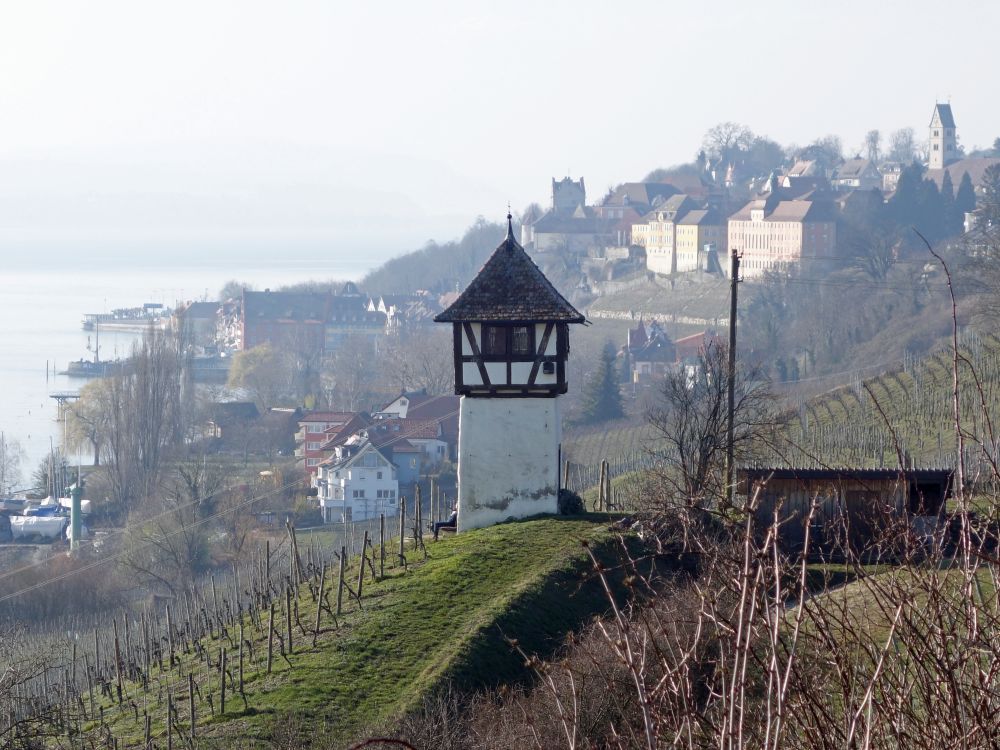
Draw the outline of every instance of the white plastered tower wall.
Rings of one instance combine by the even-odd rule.
[[[558,512],[559,468],[561,433],[561,398],[505,398],[491,399],[462,397],[460,408],[460,437],[458,468],[458,532],[479,528],[510,520]]]

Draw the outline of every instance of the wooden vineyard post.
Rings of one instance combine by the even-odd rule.
[[[193,673],[189,671],[189,704],[190,726],[190,737],[193,745],[196,737],[196,716],[195,705],[194,682]]]
[[[369,538],[367,529],[364,534],[363,544],[359,561],[359,571],[357,589],[357,596],[359,600],[361,599],[364,578],[365,566],[365,560]]]
[[[414,536],[415,550],[423,546],[422,519],[422,496],[420,484],[417,482],[415,490],[414,527]]]
[[[606,509],[610,511],[614,509],[614,501],[612,495],[612,488],[610,472],[610,467],[609,464],[605,474],[606,488],[605,493],[605,497],[607,505]]]
[[[270,674],[272,670],[273,656],[274,614],[275,605],[272,599],[270,606],[268,625],[267,657],[266,670],[267,674]]]
[[[323,598],[325,590],[325,584],[326,564],[324,560],[322,564],[318,599],[317,604],[316,621],[313,640],[313,647],[315,648],[320,631],[321,620],[321,616],[323,609]],[[242,676],[241,678],[241,691],[242,689]]]
[[[604,460],[602,460],[600,466],[599,488],[598,501],[598,506],[596,510],[600,511],[604,511],[604,504],[605,500],[604,496],[605,490],[605,476],[606,464]]]
[[[379,577],[384,579],[385,553],[385,515],[383,512],[380,516],[380,544],[379,546],[380,550]]]
[[[115,660],[116,665],[117,687],[117,694],[119,705],[123,700],[123,690],[122,663],[118,633],[117,620],[113,620]]]
[[[337,604],[336,615],[339,616],[342,614],[342,606],[346,563],[346,548],[343,544],[341,547],[339,567],[339,576],[337,598]]]
[[[174,652],[173,635],[172,620],[170,606],[166,604],[166,619],[167,629],[168,651],[168,669],[172,669],[174,664]]]
[[[239,659],[239,688],[242,696],[244,693],[244,626],[241,620],[240,625]]]
[[[564,463],[564,468],[563,481],[562,486],[567,489],[569,489],[569,483],[570,463],[567,459]]]
[[[292,596],[290,587],[286,587],[285,593],[286,605],[285,609],[286,619],[286,630],[288,645],[287,651],[288,655],[291,655],[293,651],[292,636],[292,619],[291,602]]]
[[[401,496],[400,498],[399,513],[399,565],[404,566],[406,565],[404,544],[405,528],[405,510],[406,502],[405,497]]]
[[[436,484],[434,478],[430,478],[430,502],[431,524],[438,520],[437,516],[438,510],[437,501]]]
[[[226,679],[227,651],[224,645],[221,649],[220,668],[220,716],[225,714],[226,688]]]

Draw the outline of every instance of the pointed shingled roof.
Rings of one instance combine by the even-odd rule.
[[[437,322],[490,321],[548,321],[572,323],[585,323],[585,318],[554,287],[514,238],[511,215],[508,214],[508,234],[479,272],[454,303],[433,319]]]
[[[956,128],[955,123],[950,103],[935,103],[935,110],[933,114],[931,124],[934,125],[934,114],[940,119],[941,126],[945,128]]]

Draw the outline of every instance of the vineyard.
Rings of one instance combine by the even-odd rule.
[[[905,357],[900,367],[866,380],[856,375],[851,384],[804,403],[789,416],[788,443],[763,456],[761,461],[778,465],[876,467],[905,465],[917,467],[953,467],[957,456],[953,400],[953,352],[947,348],[923,359]],[[966,445],[966,466],[974,471],[983,456],[997,457],[994,415],[1000,413],[1000,340],[965,329],[959,337],[960,414]]]
[[[602,538],[601,526],[587,520],[547,520],[495,527],[424,545],[418,525],[400,517],[347,528],[347,536],[308,540],[290,527],[285,542],[273,550],[268,544],[226,576],[215,576],[174,599],[106,615],[97,622],[64,622],[46,634],[34,634],[15,657],[24,670],[34,670],[13,688],[0,717],[0,735],[10,747],[46,746],[100,748],[268,747],[275,727],[308,721],[308,736],[342,744],[368,726],[384,724],[416,704],[446,675],[461,685],[476,679],[510,677],[524,666],[504,644],[494,623],[522,638],[526,646],[543,652],[602,605],[600,593],[552,595],[552,575],[575,575],[586,557],[579,540]]]
[[[582,466],[595,466],[605,459],[616,460],[624,456],[638,456],[648,454],[649,450],[657,445],[657,439],[653,430],[644,420],[623,420],[618,422],[586,427],[576,427],[566,431],[563,440],[563,459]]]
[[[922,359],[906,355],[898,366],[873,377],[864,377],[861,370],[850,379],[850,383],[806,401],[784,413],[788,425],[779,444],[759,446],[757,461],[760,465],[810,467],[892,467],[901,465],[926,468],[953,467],[957,459],[953,399],[953,351],[948,347]],[[973,478],[999,457],[996,415],[1000,414],[1000,339],[964,328],[959,335],[960,414],[965,443],[964,464],[968,475]],[[602,462],[606,461],[610,479],[639,473],[653,465],[653,452],[663,452],[653,428],[642,422],[624,421],[601,426],[568,430],[564,440],[563,457],[566,486],[581,493],[600,484]]]

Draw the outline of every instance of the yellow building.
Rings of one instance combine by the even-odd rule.
[[[724,258],[727,252],[727,234],[725,222],[714,209],[695,209],[687,212],[677,223],[675,229],[676,267],[677,272],[693,271],[704,267],[704,263],[699,263],[699,253],[704,252],[707,245],[713,245],[719,258]]]
[[[695,208],[697,204],[687,195],[675,195],[664,201],[645,216],[643,222],[632,226],[632,242],[646,249],[648,270],[665,275],[677,272],[675,230],[678,221],[687,213]]]

